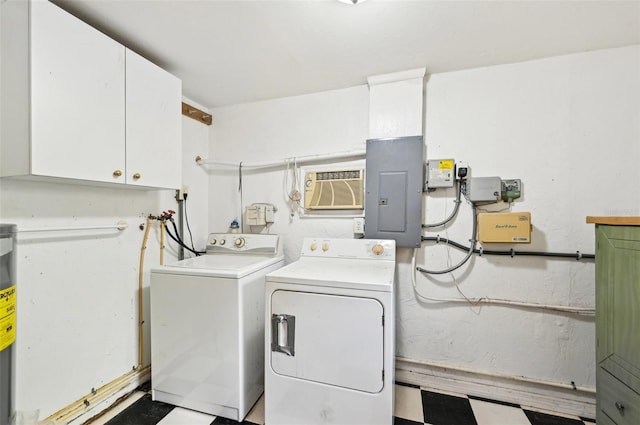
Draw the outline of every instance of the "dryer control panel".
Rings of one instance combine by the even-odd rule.
[[[351,258],[364,259],[395,260],[396,245],[394,240],[371,239],[346,239],[324,238],[304,238],[303,245],[301,251],[301,256],[311,257],[342,258]]]

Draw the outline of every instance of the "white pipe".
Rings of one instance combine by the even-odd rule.
[[[88,410],[89,406],[96,405],[117,394],[132,384],[138,385],[146,380],[151,371],[151,366],[145,366],[147,367],[135,369],[106,384],[68,406],[52,414],[41,422],[43,424],[65,424],[77,418]]]
[[[365,150],[354,150],[356,151],[351,151],[323,154],[310,155],[297,157],[292,157],[275,161],[251,162],[234,163],[211,161],[204,160],[198,157],[196,159],[196,163],[200,165],[238,168],[241,164],[243,169],[254,169],[271,168],[286,165],[295,161],[298,164],[337,159],[342,160],[350,158],[361,157],[365,156]]]
[[[412,257],[411,268],[411,280],[413,287],[415,293],[421,298],[429,301],[436,302],[462,303],[474,306],[481,304],[502,305],[529,308],[564,312],[588,315],[595,315],[595,308],[591,307],[579,307],[558,305],[542,304],[517,301],[513,300],[497,299],[485,297],[479,298],[438,298],[429,296],[422,293],[418,290],[415,277],[416,271],[416,250],[414,249]]]
[[[120,220],[117,224],[113,225],[91,226],[65,227],[48,227],[38,228],[22,229],[18,229],[18,233],[27,233],[42,232],[65,231],[80,231],[93,230],[112,229],[116,229],[121,231],[127,228],[128,224],[124,221]]]

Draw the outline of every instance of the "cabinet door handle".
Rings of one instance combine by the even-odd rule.
[[[623,411],[624,411],[625,407],[621,402],[617,401],[615,402],[615,406],[618,410]]]
[[[140,173],[136,173],[133,175],[133,179],[136,180],[140,179],[141,178],[141,174]]]
[[[118,169],[113,172],[113,176],[118,177],[120,177],[122,175],[122,171]]]

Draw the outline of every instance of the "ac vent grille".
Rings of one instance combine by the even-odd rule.
[[[331,171],[317,171],[305,173],[305,209],[314,210],[363,209],[364,201],[364,189],[363,170],[333,170]]]

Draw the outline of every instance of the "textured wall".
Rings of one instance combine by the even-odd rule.
[[[20,233],[17,246],[18,288],[16,358],[16,411],[28,414],[38,413],[42,419],[128,372],[137,364],[137,302],[139,257],[143,234],[138,225],[146,222],[146,216],[177,208],[173,191],[153,191],[68,184],[13,180],[0,180],[1,205],[0,214],[2,222],[18,224],[18,229],[110,225],[124,219],[130,227],[121,232],[114,230],[48,232],[44,233]],[[208,181],[207,174],[193,162],[194,153],[208,147],[208,127],[183,117],[183,183],[190,185],[191,199],[189,209],[195,244],[202,248],[206,240]],[[145,366],[150,362],[148,288],[150,267],[159,264],[159,231],[156,223],[150,233],[144,268]],[[167,239],[166,262],[176,258],[175,244]]]
[[[640,81],[639,48],[635,46],[521,63],[432,75],[426,85],[426,141],[428,158],[453,158],[470,163],[473,175],[523,179],[524,196],[512,205],[512,211],[531,211],[533,224],[533,244],[516,248],[533,250],[594,252],[593,227],[584,223],[587,215],[640,214],[640,195],[633,190],[640,182],[640,173],[636,166],[639,156]],[[510,374],[594,388],[594,319],[515,308],[428,303],[415,296],[411,282],[411,250],[398,251],[398,288],[397,355],[413,359],[438,362],[481,371]],[[368,127],[368,90],[362,87],[215,109],[210,154],[212,159],[237,163],[280,159],[295,156],[363,149]],[[475,257],[456,272],[436,278],[416,276],[419,291],[441,297],[460,297],[455,283],[466,296],[486,296],[540,303],[594,306],[594,263],[537,258],[482,257]],[[279,207],[271,232],[283,234],[288,261],[296,260],[303,236],[352,237],[351,218],[320,219],[289,217],[284,186],[284,168],[243,173],[242,205],[267,201]],[[237,170],[211,170],[210,229],[224,230],[241,209]],[[458,262],[463,256],[458,250],[425,245],[417,254],[417,263],[436,270]],[[426,221],[434,222],[446,217],[453,207],[453,189],[425,195]],[[435,232],[466,244],[471,236],[471,212],[465,202],[456,221],[449,228]]]

